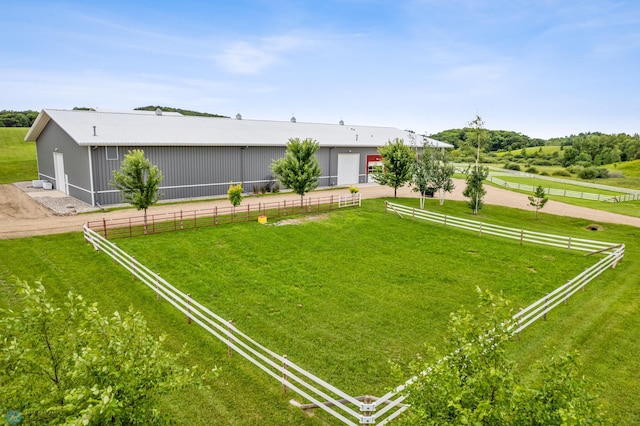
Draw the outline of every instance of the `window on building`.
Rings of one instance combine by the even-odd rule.
[[[118,160],[118,147],[116,146],[107,146],[106,149],[106,159],[109,160]]]

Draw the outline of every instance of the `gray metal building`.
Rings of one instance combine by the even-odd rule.
[[[402,138],[408,144],[413,135],[397,128],[338,124],[297,123],[294,118],[286,122],[254,120],[219,118],[197,117],[165,112],[93,110],[89,111],[45,109],[41,111],[24,140],[36,142],[39,179],[53,182],[54,188],[92,205],[107,205],[121,203],[120,193],[109,184],[113,170],[118,169],[127,152],[134,149],[143,149],[147,158],[161,170],[164,176],[160,189],[163,199],[193,198],[226,194],[229,184],[242,184],[245,191],[251,192],[274,183],[270,168],[272,160],[283,158],[288,138],[313,138],[319,142],[320,148],[317,155],[321,168],[320,187],[363,183],[369,181],[368,172],[381,161],[376,148],[395,138]],[[449,145],[429,139],[431,145],[449,147]]]

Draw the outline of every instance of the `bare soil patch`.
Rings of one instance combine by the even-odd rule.
[[[50,211],[18,188],[11,184],[0,185],[0,219],[38,219],[53,216]]]

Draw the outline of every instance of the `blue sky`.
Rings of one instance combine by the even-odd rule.
[[[248,119],[287,120],[294,114],[299,121],[390,126],[430,133],[462,127],[480,113],[489,129],[513,130],[534,137],[548,138],[590,131],[640,133],[640,3],[636,0],[413,0],[334,0],[286,1],[282,0],[168,1],[35,1],[3,1],[0,17],[0,109],[72,108],[76,106],[127,109],[148,105],[163,105],[233,116],[238,112]]]

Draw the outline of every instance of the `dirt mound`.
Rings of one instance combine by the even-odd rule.
[[[52,216],[51,212],[15,186],[10,184],[0,185],[0,219],[35,219]]]

